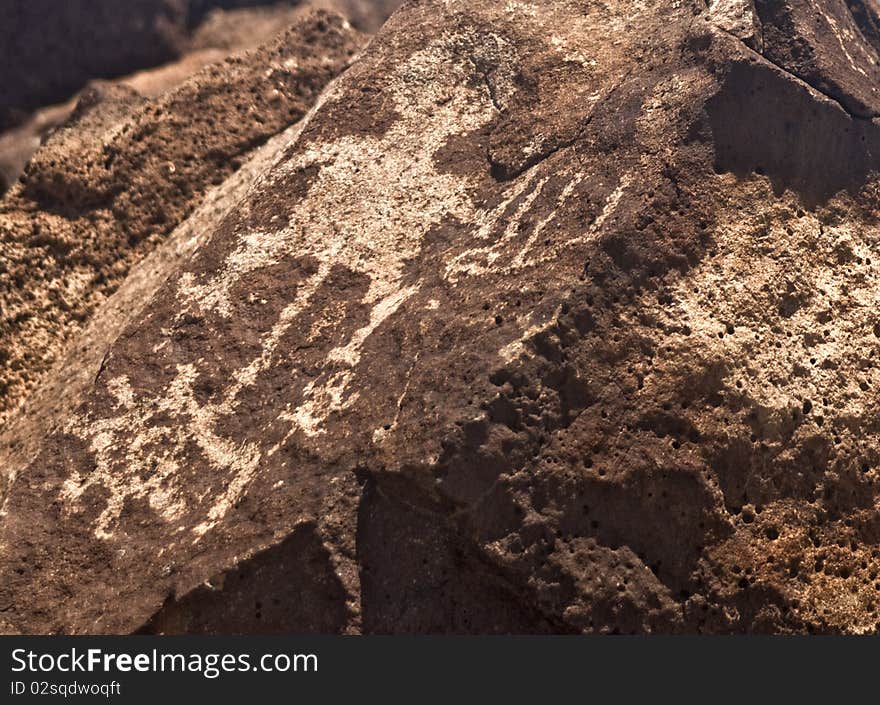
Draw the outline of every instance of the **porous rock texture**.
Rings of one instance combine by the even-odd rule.
[[[8,473],[0,532],[0,613],[8,632],[708,632],[875,632],[880,620],[877,407],[880,125],[875,122],[877,18],[873,4],[851,0],[614,0],[415,0],[398,11],[349,70],[327,88],[310,116],[262,149],[217,199],[238,199],[222,218],[200,210],[190,257],[141,262],[144,282],[124,281],[140,305],[99,307],[65,359],[88,382],[69,385],[68,401],[34,417],[17,415],[0,459]],[[59,368],[24,403],[43,403]],[[89,358],[83,352],[100,333],[106,352]],[[182,226],[166,247],[193,234]]]
[[[252,150],[302,117],[327,82],[345,67],[363,40],[341,16],[320,12],[307,15],[267,46],[208,67],[174,91],[148,102],[127,86],[94,84],[83,93],[72,116],[37,153],[17,186],[0,205],[0,423],[36,384],[57,358],[64,345],[126,276],[131,265],[163,240],[193,210],[211,184],[221,184]]]
[[[92,79],[117,77],[179,58],[199,42],[197,27],[214,13],[232,10],[232,17],[244,10],[244,15],[238,17],[241,31],[247,32],[249,23],[259,22],[261,10],[268,14],[300,5],[312,5],[345,14],[359,30],[374,32],[399,4],[400,0],[223,0],[59,0],[4,0],[0,30],[0,131],[22,123],[36,109],[66,100]],[[247,10],[256,10],[255,16],[247,17]]]
[[[133,88],[146,97],[153,98],[174,89],[206,65],[221,61],[231,54],[261,46],[295,21],[300,15],[318,7],[339,12],[357,27],[374,31],[387,17],[398,1],[326,0],[315,2],[252,0],[212,0],[179,2],[175,40],[169,47],[155,39],[156,27],[137,13],[145,7],[160,15],[168,3],[134,4],[71,0],[63,4],[21,3],[13,0],[0,28],[0,82],[5,86],[0,101],[0,126],[11,123],[16,126],[0,133],[0,196],[16,182],[28,161],[47,135],[70,115],[79,98],[70,94],[87,80],[109,78]],[[145,45],[149,50],[132,57],[132,52]]]

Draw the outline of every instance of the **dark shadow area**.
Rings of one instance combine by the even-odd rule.
[[[299,527],[283,542],[256,555],[177,600],[170,598],[139,632],[143,634],[332,634],[344,631],[351,615],[346,603],[346,593],[333,568],[330,556],[310,524]]]
[[[716,151],[715,168],[718,173],[731,172],[743,178],[754,173],[767,175],[777,194],[788,188],[798,193],[809,206],[820,205],[840,191],[857,192],[880,164],[880,127],[867,120],[854,119],[832,102],[819,101],[806,87],[786,78],[775,69],[759,63],[741,62],[733,65],[725,78],[721,91],[706,103]]]
[[[518,597],[502,578],[468,552],[460,538],[437,515],[385,496],[371,479],[366,485],[360,507],[358,521],[358,559],[360,567],[363,634],[542,634],[567,632],[565,625],[553,624],[534,608]]]

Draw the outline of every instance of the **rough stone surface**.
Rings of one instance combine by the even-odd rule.
[[[31,162],[19,184],[0,205],[0,423],[37,383],[70,337],[125,277],[131,264],[164,239],[196,206],[207,188],[224,180],[256,146],[302,117],[325,84],[348,63],[362,39],[338,16],[320,12],[306,16],[266,48],[208,67],[178,89],[149,103],[125,85],[94,85],[83,93],[70,120],[55,132]]]
[[[762,27],[756,11],[754,0],[709,0],[710,19],[717,28],[730,33],[745,42],[749,47],[758,51],[763,51],[763,44]]]
[[[137,308],[99,308],[66,361],[90,370],[62,407],[34,418],[20,417],[0,460],[9,470],[0,529],[0,604],[10,632],[541,632],[866,633],[878,631],[880,455],[877,406],[880,123],[873,122],[876,22],[872,5],[832,0],[731,5],[704,1],[418,0],[400,9],[303,122],[269,144],[215,198],[234,207],[197,213],[200,237],[183,227],[142,263],[147,275]],[[96,325],[111,339],[100,361],[82,352]],[[154,260],[178,245],[191,256]],[[76,194],[76,171],[62,170]]]
[[[224,30],[233,43],[241,48],[240,34],[259,33],[262,24],[301,5],[314,4],[296,0],[128,0],[124,3],[114,0],[5,0],[3,8],[3,21],[0,25],[0,81],[4,89],[0,96],[0,131],[21,123],[36,109],[65,101],[92,79],[122,76],[178,58],[206,40],[199,30],[206,19],[234,18],[239,27]],[[392,0],[327,0],[319,4],[357,19],[358,26],[374,31],[398,4]]]
[[[200,23],[192,29],[182,56],[157,66],[139,70],[132,74],[116,77],[113,81],[131,87],[146,97],[155,98],[179,86],[207,65],[222,61],[231,54],[256,48],[267,43],[303,15],[314,8],[311,4],[288,5],[283,3],[265,6],[224,9],[215,8],[203,15]],[[18,179],[31,157],[49,134],[69,117],[78,102],[78,95],[68,100],[36,110],[21,124],[0,134],[0,195],[8,190]],[[80,16],[80,22],[89,22],[88,13]]]

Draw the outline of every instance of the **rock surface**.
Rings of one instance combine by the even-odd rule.
[[[127,274],[130,266],[169,234],[191,212],[209,186],[220,183],[239,166],[246,154],[303,116],[325,84],[348,63],[362,40],[339,15],[319,14],[307,16],[269,46],[208,67],[178,89],[150,103],[125,85],[94,85],[82,95],[74,113],[34,157],[17,187],[0,205],[0,421],[33,388],[56,359],[62,346]]]
[[[877,438],[880,123],[875,122],[877,19],[873,5],[855,0],[638,2],[418,0],[399,10],[351,67],[326,90],[305,120],[273,140],[143,261],[102,306],[89,308],[58,364],[13,416],[0,449],[0,464],[8,470],[0,533],[0,604],[6,630],[27,632],[308,632],[733,633],[876,632],[880,621],[880,449]],[[35,163],[23,187],[41,218],[57,217],[74,202],[104,203],[103,182],[59,155],[97,149],[72,126]],[[134,207],[113,226],[142,242],[145,213],[185,211],[168,188],[146,200],[121,192]],[[84,135],[101,133],[116,102],[137,99],[119,94],[85,120]],[[58,403],[54,393],[69,368],[79,376]],[[117,163],[141,153],[121,142]],[[89,271],[113,273],[113,256]],[[22,349],[40,348],[46,337],[33,336]]]
[[[155,98],[181,84],[206,65],[221,61],[231,54],[255,48],[266,43],[306,12],[318,7],[341,12],[359,27],[374,31],[385,20],[397,3],[380,0],[365,3],[357,0],[324,0],[320,2],[270,3],[266,0],[239,0],[227,2],[189,2],[188,27],[180,29],[171,60],[156,66],[151,65],[168,58],[155,41],[150,27],[137,22],[114,29],[95,24],[92,13],[82,11],[82,3],[65,4],[63,11],[69,15],[65,21],[73,25],[65,30],[64,36],[93,32],[110,34],[103,39],[104,55],[61,70],[52,63],[59,56],[53,52],[51,62],[45,57],[59,39],[52,35],[52,22],[59,22],[58,17],[49,21],[49,30],[41,23],[32,24],[33,16],[24,11],[17,21],[21,26],[7,25],[6,30],[17,29],[20,40],[42,61],[49,61],[47,66],[30,66],[28,76],[19,75],[23,59],[13,58],[16,43],[6,44],[9,76],[3,75],[0,81],[6,86],[5,99],[9,105],[7,122],[22,123],[0,134],[0,196],[17,181],[26,164],[48,134],[68,117],[77,103],[78,96],[37,110],[25,118],[20,117],[43,101],[65,99],[87,79],[103,76],[116,76],[115,81],[132,87],[146,97]],[[146,40],[157,53],[133,61],[116,53]],[[28,98],[16,92],[19,80],[29,82],[36,92]],[[125,76],[127,70],[145,65],[150,67]],[[77,77],[66,81],[64,71],[73,71]],[[110,22],[114,15],[108,11],[101,16]],[[36,29],[41,30],[38,38],[28,34]]]

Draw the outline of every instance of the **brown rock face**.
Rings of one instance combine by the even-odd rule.
[[[312,2],[257,0],[215,0],[142,3],[133,7],[119,3],[83,2],[74,1],[45,8],[38,4],[12,2],[6,22],[0,29],[0,82],[5,86],[0,101],[0,196],[13,186],[45,136],[68,118],[79,97],[72,94],[90,79],[105,77],[132,87],[151,99],[175,88],[206,65],[224,60],[230,54],[262,46],[303,14],[317,8],[338,11],[360,29],[375,31],[397,5],[397,1],[323,0]],[[177,9],[172,27],[162,19],[172,5]],[[170,36],[163,42],[156,39],[156,32],[163,27]]]
[[[42,378],[42,374],[54,363],[63,345],[126,276],[131,265],[158,244],[196,207],[205,191],[237,169],[246,154],[303,116],[325,84],[347,64],[362,40],[339,16],[317,13],[302,20],[267,47],[209,67],[176,90],[150,103],[125,86],[95,85],[84,92],[69,122],[57,130],[33,159],[18,186],[0,206],[0,421]]]
[[[125,203],[112,231],[143,242],[156,214],[170,211],[181,224],[128,275],[117,272],[118,293],[82,311],[79,325],[55,324],[19,344],[27,352],[71,329],[55,368],[36,385],[18,384],[25,407],[11,416],[0,454],[7,478],[0,530],[0,603],[10,632],[152,632],[777,633],[878,631],[880,545],[877,405],[880,124],[875,121],[877,21],[872,5],[854,0],[633,2],[421,0],[399,10],[353,65],[324,91],[310,115],[262,148],[190,218],[175,194],[204,175],[212,149],[200,153],[176,187],[112,191],[99,177],[96,134],[113,133],[113,164],[152,164],[128,131],[112,130],[114,105],[137,98],[119,94],[64,133],[38,158],[21,190],[35,218],[66,217],[71,203]],[[67,320],[65,306],[36,309],[20,304],[36,321]],[[60,404],[51,401],[68,368],[79,371]],[[94,275],[113,270],[115,256],[95,259]]]

